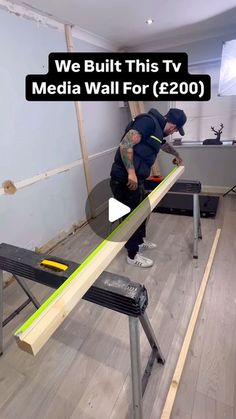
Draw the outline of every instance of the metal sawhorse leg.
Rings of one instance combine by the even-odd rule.
[[[146,288],[142,285],[119,275],[104,271],[91,287],[84,295],[83,299],[126,315],[129,319],[131,369],[133,402],[132,405],[132,419],[143,419],[143,397],[155,360],[161,364],[165,362],[153,330],[146,314],[146,310],[148,305],[148,294]],[[53,257],[49,255],[39,255],[34,252],[3,243],[0,246],[0,352],[3,352],[2,331],[3,326],[7,319],[3,321],[3,297],[2,293],[3,285],[3,279],[2,270],[6,270],[14,275],[22,288],[29,298],[26,303],[31,300],[36,307],[40,305],[27,286],[22,278],[23,274],[27,275],[25,278],[47,285],[55,289],[62,285],[67,278],[80,266],[74,262],[58,258],[53,258],[52,261],[62,263],[68,266],[68,272],[64,271],[60,272],[47,268],[41,266],[42,259],[49,259]],[[139,321],[142,326],[151,347],[151,351],[143,376],[141,372],[140,338],[139,331]]]
[[[146,313],[146,311],[137,317],[129,316],[130,349],[131,367],[132,395],[132,419],[143,419],[143,398],[155,360],[164,366],[165,361],[157,341],[156,337]],[[8,318],[3,321],[3,273],[0,269],[0,353],[2,356],[3,350],[3,327],[19,313],[29,302],[33,302],[33,303],[37,309],[40,305],[25,283],[25,281],[14,275],[15,278],[29,298],[26,302],[11,314]],[[140,322],[146,335],[151,347],[151,352],[143,376],[141,370],[140,334],[139,323]]]
[[[166,203],[167,207],[170,211],[179,210],[181,214],[183,210],[189,210],[189,203],[180,203],[181,195],[178,202],[176,195],[181,194],[193,195],[193,222],[194,232],[193,237],[194,235],[193,252],[193,258],[198,258],[198,240],[202,238],[200,219],[200,211],[199,194],[201,191],[201,185],[200,181],[192,180],[188,180],[180,179],[172,186],[167,195],[174,193],[174,201],[170,201]],[[146,190],[150,192],[156,187],[159,182],[148,178],[145,182],[145,186]]]
[[[4,320],[3,319],[3,272],[4,271],[0,270],[0,357],[3,353],[3,327],[7,324],[18,314],[31,302],[33,303],[36,308],[40,308],[40,304],[35,297],[28,287],[26,283],[23,279],[18,277],[19,276],[13,275],[13,276],[28,297],[28,299],[12,313]]]
[[[199,195],[196,193],[194,193],[193,196],[193,214],[194,234],[194,245],[193,258],[197,259],[198,257],[198,240],[201,239],[202,239],[201,224],[200,217],[200,212]]]
[[[132,419],[143,419],[143,397],[151,372],[155,359],[164,366],[165,361],[158,344],[153,330],[148,318],[145,312],[140,316],[138,317],[133,317],[129,316],[130,347],[131,367],[132,391],[132,397],[133,401],[132,410]],[[139,325],[139,320],[141,324],[149,342],[152,350],[147,364],[143,376],[141,372],[140,339]]]

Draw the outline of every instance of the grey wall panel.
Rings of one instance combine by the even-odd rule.
[[[184,161],[185,171],[181,178],[201,181],[202,185],[212,186],[214,191],[214,187],[223,187],[228,188],[236,184],[236,147],[232,146],[199,146],[201,147],[194,146],[190,147],[182,146],[177,148]],[[173,167],[172,162],[173,157],[161,151],[159,160],[162,175],[166,175]]]

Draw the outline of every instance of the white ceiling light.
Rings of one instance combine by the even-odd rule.
[[[152,19],[147,19],[145,23],[149,25],[150,25],[155,21]]]

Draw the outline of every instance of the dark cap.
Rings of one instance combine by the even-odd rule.
[[[166,117],[167,121],[172,123],[175,124],[180,134],[180,135],[184,136],[185,134],[183,127],[187,120],[187,118],[183,110],[176,108],[170,108],[168,112],[165,117]]]

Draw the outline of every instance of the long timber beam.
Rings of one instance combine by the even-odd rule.
[[[31,354],[36,355],[72,310],[78,303],[86,292],[116,256],[137,228],[146,218],[182,174],[185,167],[181,166],[173,169],[165,178],[126,218],[82,263],[73,273],[14,334],[18,345],[21,349]]]

